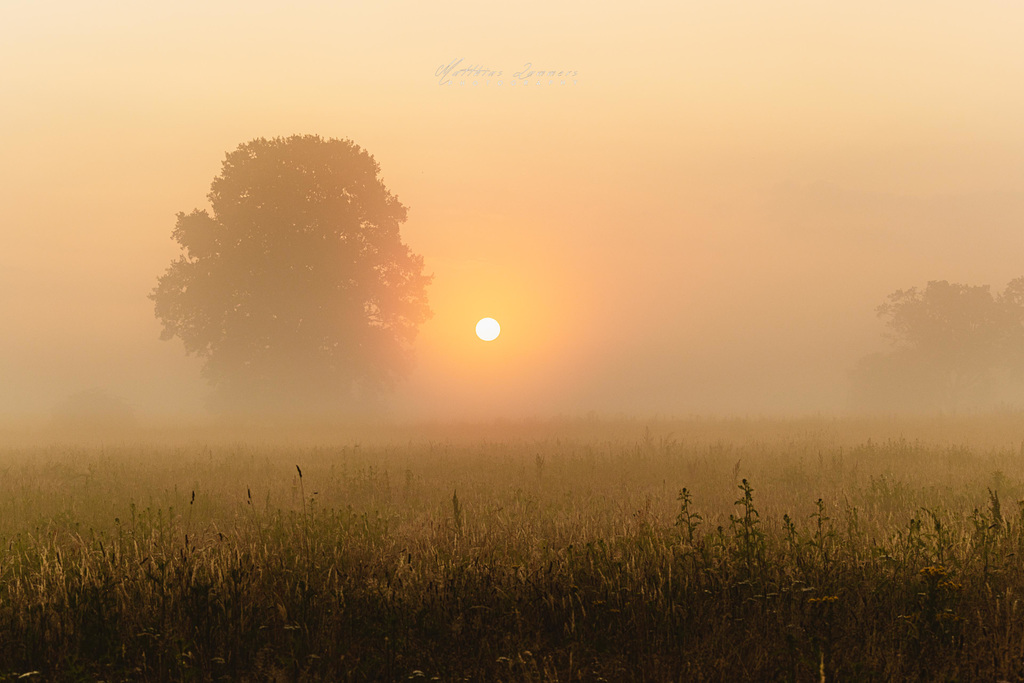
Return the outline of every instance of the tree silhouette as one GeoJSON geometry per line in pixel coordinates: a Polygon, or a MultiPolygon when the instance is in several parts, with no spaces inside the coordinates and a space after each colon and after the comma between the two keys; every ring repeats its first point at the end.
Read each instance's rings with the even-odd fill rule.
{"type": "Polygon", "coordinates": [[[423,274],[423,261],[401,241],[399,229],[408,211],[379,179],[379,163],[352,141],[295,135],[288,138],[256,139],[227,154],[208,196],[212,209],[178,214],[172,236],[184,253],[173,261],[150,295],[163,328],[161,339],[181,338],[187,353],[204,359],[203,375],[216,387],[215,396],[222,407],[249,409],[330,409],[361,404],[388,388],[411,368],[411,345],[419,325],[430,317],[425,290],[432,277],[423,274]]]}
{"type": "Polygon", "coordinates": [[[1024,277],[1008,283],[1003,293],[993,295],[988,285],[975,286],[931,280],[923,291],[916,288],[894,292],[875,310],[885,322],[894,348],[887,354],[873,354],[863,359],[855,372],[856,389],[865,398],[873,392],[878,396],[886,395],[902,406],[954,409],[966,403],[980,404],[993,397],[994,386],[1020,380],[1024,362],[1024,277]]]}

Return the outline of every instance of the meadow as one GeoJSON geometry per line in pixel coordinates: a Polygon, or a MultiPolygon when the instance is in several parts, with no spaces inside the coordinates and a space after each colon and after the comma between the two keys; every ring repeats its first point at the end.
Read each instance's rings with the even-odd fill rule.
{"type": "Polygon", "coordinates": [[[738,681],[1024,680],[1024,414],[982,416],[854,419],[584,419],[466,425],[376,426],[152,430],[117,436],[0,431],[0,680],[213,681],[473,680],[502,681],[738,681]]]}

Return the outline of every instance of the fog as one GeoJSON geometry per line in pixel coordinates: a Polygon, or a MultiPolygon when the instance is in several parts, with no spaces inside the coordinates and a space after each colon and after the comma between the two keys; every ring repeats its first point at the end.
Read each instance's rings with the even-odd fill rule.
{"type": "Polygon", "coordinates": [[[218,3],[184,2],[165,7],[100,3],[8,3],[0,27],[0,208],[1,413],[6,417],[47,416],[83,390],[119,397],[142,416],[201,416],[210,389],[179,340],[162,341],[149,293],[180,249],[170,238],[177,212],[208,208],[207,194],[227,152],[254,138],[307,134],[350,139],[375,156],[385,184],[410,210],[401,238],[425,260],[433,317],[419,328],[415,370],[390,396],[389,414],[411,419],[606,414],[832,414],[850,410],[850,374],[860,357],[888,348],[875,309],[889,293],[939,280],[1000,288],[1024,273],[1024,50],[1019,49],[1024,9],[1009,3],[853,3],[831,6],[809,2],[663,3],[524,2],[498,9],[476,3],[218,3]],[[577,72],[567,84],[508,85],[508,76],[525,68],[577,72]],[[462,58],[460,66],[502,71],[503,78],[458,78],[443,86],[439,68],[462,58]],[[485,315],[500,320],[503,335],[490,344],[474,338],[473,325],[485,315]]]}

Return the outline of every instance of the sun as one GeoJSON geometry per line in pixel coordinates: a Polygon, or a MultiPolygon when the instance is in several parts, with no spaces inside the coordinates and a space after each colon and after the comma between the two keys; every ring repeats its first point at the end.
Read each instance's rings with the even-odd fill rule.
{"type": "Polygon", "coordinates": [[[481,340],[488,341],[492,341],[498,337],[500,333],[500,325],[495,319],[487,317],[480,320],[476,326],[476,334],[481,340]]]}

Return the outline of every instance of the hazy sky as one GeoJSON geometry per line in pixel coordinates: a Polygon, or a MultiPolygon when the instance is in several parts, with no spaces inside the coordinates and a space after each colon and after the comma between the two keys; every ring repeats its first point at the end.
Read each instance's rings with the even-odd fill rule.
{"type": "Polygon", "coordinates": [[[1024,7],[1015,2],[519,2],[500,7],[477,2],[4,2],[0,6],[0,380],[0,412],[45,412],[69,393],[95,387],[123,396],[143,411],[199,409],[206,391],[196,360],[186,359],[179,341],[161,342],[148,293],[178,251],[170,238],[175,212],[207,207],[206,194],[226,152],[253,138],[312,133],[353,140],[376,156],[386,185],[411,209],[402,236],[436,276],[429,293],[435,317],[420,330],[417,373],[397,392],[396,410],[415,415],[580,413],[588,411],[644,413],[830,411],[845,407],[848,371],[859,356],[884,347],[874,309],[889,292],[939,279],[1001,287],[1024,270],[1024,7]],[[574,85],[438,84],[437,67],[459,59],[511,75],[525,67],[578,71],[574,85]],[[484,315],[499,319],[504,334],[491,345],[475,340],[473,326],[484,315]]]}

